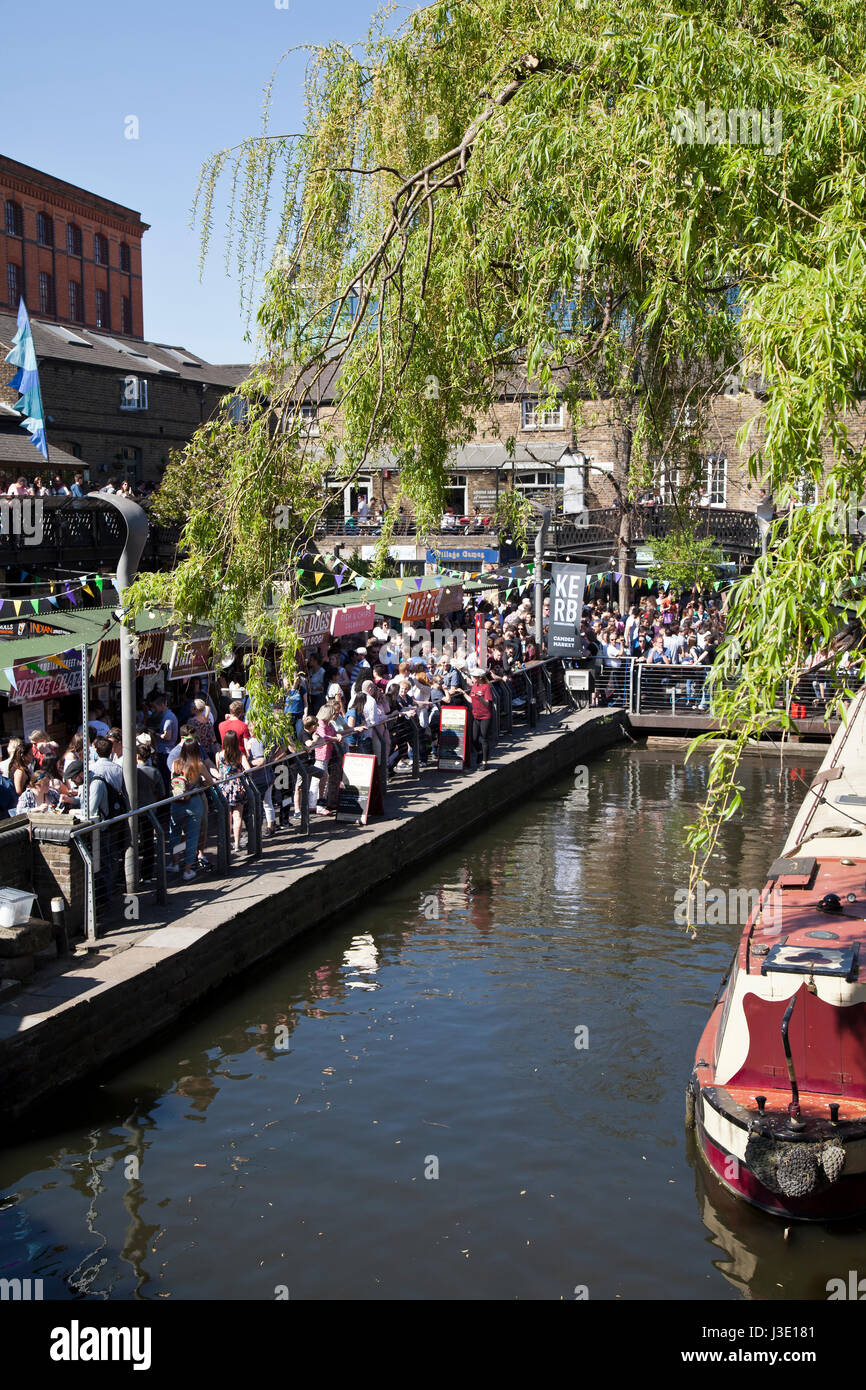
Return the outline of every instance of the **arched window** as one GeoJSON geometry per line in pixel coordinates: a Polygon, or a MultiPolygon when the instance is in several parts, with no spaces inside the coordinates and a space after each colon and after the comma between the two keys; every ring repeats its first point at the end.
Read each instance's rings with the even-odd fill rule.
{"type": "Polygon", "coordinates": [[[67,250],[67,254],[79,257],[82,255],[82,234],[81,229],[73,224],[67,224],[66,232],[67,250]]]}
{"type": "Polygon", "coordinates": [[[109,265],[109,252],[108,241],[106,237],[97,233],[94,237],[94,258],[97,264],[104,265],[109,265]]]}
{"type": "Polygon", "coordinates": [[[131,269],[130,247],[125,243],[120,243],[120,270],[128,273],[131,269]]]}
{"type": "Polygon", "coordinates": [[[54,245],[54,236],[53,219],[50,214],[43,212],[37,213],[37,241],[42,245],[50,247],[54,245]]]}
{"type": "Polygon", "coordinates": [[[5,200],[5,227],[6,235],[19,237],[23,237],[23,215],[21,206],[11,200],[5,200]]]}

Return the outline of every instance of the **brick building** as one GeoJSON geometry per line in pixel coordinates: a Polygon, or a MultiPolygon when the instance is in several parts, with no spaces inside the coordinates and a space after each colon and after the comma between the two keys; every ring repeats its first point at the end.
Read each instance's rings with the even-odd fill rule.
{"type": "Polygon", "coordinates": [[[143,334],[141,239],[148,226],[136,211],[0,155],[0,304],[15,313],[22,296],[32,317],[141,338],[143,334]]]}
{"type": "MultiPolygon", "coordinates": [[[[100,487],[109,476],[159,482],[171,451],[186,444],[202,421],[212,416],[222,398],[248,374],[247,366],[215,366],[183,348],[98,333],[93,330],[34,320],[32,326],[41,384],[49,444],[82,462],[92,483],[100,487]]],[[[18,395],[7,386],[15,370],[0,359],[0,404],[13,405],[18,395]]],[[[14,316],[0,313],[0,344],[10,344],[16,328],[14,316]]],[[[19,417],[5,410],[0,415],[0,430],[20,428],[19,417]]],[[[28,476],[42,472],[40,455],[33,446],[28,476]]]]}
{"type": "MultiPolygon", "coordinates": [[[[621,474],[622,429],[618,426],[616,401],[584,400],[576,419],[565,403],[543,411],[531,383],[516,369],[503,377],[499,397],[485,418],[479,419],[475,440],[451,454],[446,500],[458,515],[491,514],[503,489],[512,487],[534,500],[561,510],[567,481],[589,511],[612,506],[616,496],[611,479],[621,474]],[[513,455],[505,443],[514,439],[513,455]]],[[[756,393],[744,389],[711,397],[698,416],[689,416],[689,427],[699,433],[702,464],[698,492],[708,508],[753,511],[761,493],[761,485],[748,478],[747,457],[760,435],[756,435],[745,452],[737,446],[737,432],[744,423],[763,408],[756,393]]],[[[399,470],[392,455],[377,459],[349,489],[333,481],[334,501],[329,513],[334,520],[351,515],[362,495],[380,506],[393,503],[399,492],[399,470]]],[[[684,480],[675,465],[660,459],[646,462],[647,487],[663,502],[669,502],[684,480]]],[[[318,400],[307,403],[308,431],[315,438],[321,421],[334,414],[335,378],[324,378],[318,400]]]]}

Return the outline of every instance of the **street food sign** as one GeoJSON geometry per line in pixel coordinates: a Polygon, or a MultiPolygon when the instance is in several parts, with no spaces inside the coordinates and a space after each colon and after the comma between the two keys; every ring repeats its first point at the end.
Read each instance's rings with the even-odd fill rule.
{"type": "Polygon", "coordinates": [[[404,604],[402,615],[402,622],[425,622],[435,617],[439,611],[439,603],[441,591],[437,587],[424,591],[420,591],[407,597],[404,604]]]}
{"type": "Polygon", "coordinates": [[[550,605],[550,617],[548,633],[548,656],[579,656],[581,652],[581,638],[580,634],[587,569],[586,565],[555,563],[551,567],[552,575],[550,605]]]}
{"type": "Polygon", "coordinates": [[[296,630],[304,650],[319,646],[330,633],[332,613],[330,609],[319,610],[307,609],[299,612],[296,618],[296,630]]]}
{"type": "Polygon", "coordinates": [[[12,704],[21,705],[36,701],[61,698],[82,691],[81,651],[73,649],[51,657],[43,657],[30,663],[14,666],[12,674],[10,700],[12,704]]]}
{"type": "Polygon", "coordinates": [[[366,825],[369,815],[384,815],[384,804],[376,756],[354,753],[347,753],[343,761],[339,799],[335,820],[366,825]]]}
{"type": "Polygon", "coordinates": [[[38,619],[24,619],[18,618],[0,622],[0,639],[61,635],[69,635],[71,629],[38,619]]]}
{"type": "MultiPolygon", "coordinates": [[[[163,651],[165,643],[165,632],[152,632],[138,636],[130,635],[135,653],[135,676],[144,676],[158,674],[163,663],[163,651]]],[[[97,647],[95,660],[92,672],[92,678],[95,684],[109,684],[121,681],[120,638],[101,640],[97,647]]]]}
{"type": "Polygon", "coordinates": [[[333,636],[338,637],[372,630],[376,620],[375,615],[375,603],[350,605],[345,609],[335,607],[332,611],[332,619],[331,632],[333,636]]]}
{"type": "Polygon", "coordinates": [[[168,678],[173,680],[186,679],[200,675],[214,673],[215,667],[210,638],[199,638],[182,643],[174,642],[169,662],[168,678]]]}

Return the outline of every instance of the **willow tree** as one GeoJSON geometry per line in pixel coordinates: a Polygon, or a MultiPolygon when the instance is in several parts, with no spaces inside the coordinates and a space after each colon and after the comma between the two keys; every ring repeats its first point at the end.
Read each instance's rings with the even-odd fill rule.
{"type": "Polygon", "coordinates": [[[736,766],[742,745],[776,719],[779,687],[844,608],[860,619],[860,542],[838,527],[842,506],[863,491],[864,453],[857,428],[864,340],[864,28],[860,0],[702,0],[659,7],[648,0],[459,0],[418,10],[397,30],[385,15],[358,48],[326,43],[308,54],[305,129],[292,137],[269,129],[280,87],[268,84],[262,132],[207,162],[196,201],[206,254],[224,189],[231,188],[227,244],[248,306],[257,306],[258,365],[240,392],[246,406],[205,426],[171,471],[166,490],[188,513],[184,560],[172,576],[145,580],[141,600],[170,601],[181,620],[208,619],[226,642],[241,622],[253,636],[252,688],[264,723],[261,650],[273,638],[290,664],[296,567],[326,503],[325,477],[348,483],[379,450],[390,450],[422,529],[439,512],[449,450],[467,441],[497,395],[497,377],[519,361],[544,403],[565,395],[578,419],[587,399],[609,401],[617,423],[615,485],[623,546],[649,459],[695,448],[677,422],[733,374],[765,383],[747,447],[750,466],[783,504],[807,478],[822,480],[823,502],[797,515],[737,593],[722,670],[738,670],[739,685],[715,698],[731,737],[713,757],[708,806],[694,837],[698,854],[709,854],[719,821],[737,808],[736,766]],[[340,413],[309,436],[301,410],[336,373],[340,413]]]}

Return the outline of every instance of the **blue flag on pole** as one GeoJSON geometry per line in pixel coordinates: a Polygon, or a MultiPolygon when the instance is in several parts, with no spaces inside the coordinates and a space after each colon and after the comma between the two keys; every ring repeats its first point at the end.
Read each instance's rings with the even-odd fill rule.
{"type": "Polygon", "coordinates": [[[31,435],[31,441],[47,461],[48,450],[45,432],[45,423],[35,350],[29,318],[22,298],[19,304],[17,319],[18,328],[13,341],[13,348],[5,360],[19,369],[9,385],[19,391],[20,397],[13,408],[24,416],[23,425],[31,435]]]}

